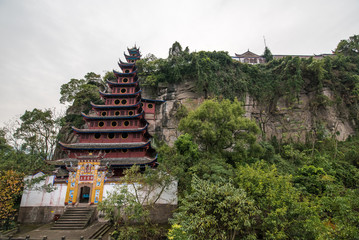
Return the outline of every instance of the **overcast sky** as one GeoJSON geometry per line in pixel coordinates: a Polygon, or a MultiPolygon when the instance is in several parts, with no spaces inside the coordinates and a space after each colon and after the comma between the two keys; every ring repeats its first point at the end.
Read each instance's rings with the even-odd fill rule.
{"type": "Polygon", "coordinates": [[[82,78],[86,73],[91,71],[101,74],[108,70],[118,69],[116,62],[121,57],[124,61],[123,53],[127,47],[131,47],[135,44],[141,48],[142,56],[150,53],[162,58],[166,58],[170,47],[176,40],[184,47],[188,46],[191,51],[226,51],[231,55],[249,50],[262,55],[264,48],[263,35],[273,54],[312,54],[329,53],[334,50],[339,41],[355,34],[359,34],[359,0],[198,0],[133,0],[129,1],[115,0],[0,0],[0,126],[28,110],[65,107],[59,103],[61,85],[68,82],[72,78],[82,78]]]}

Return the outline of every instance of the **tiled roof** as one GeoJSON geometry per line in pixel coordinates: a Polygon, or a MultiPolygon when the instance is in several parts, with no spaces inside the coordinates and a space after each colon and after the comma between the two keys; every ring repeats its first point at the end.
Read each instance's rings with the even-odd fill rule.
{"type": "Polygon", "coordinates": [[[93,150],[97,150],[116,149],[124,149],[141,148],[146,146],[150,144],[150,140],[148,142],[144,142],[124,143],[75,143],[67,144],[60,142],[59,143],[61,146],[67,149],[77,149],[82,150],[80,149],[93,150]]]}
{"type": "Polygon", "coordinates": [[[124,129],[79,129],[75,127],[72,127],[72,128],[75,132],[86,133],[114,133],[131,132],[141,132],[145,130],[148,126],[148,124],[146,124],[146,126],[142,128],[124,129]]]}
{"type": "Polygon", "coordinates": [[[241,58],[257,58],[262,57],[258,55],[248,50],[248,51],[242,54],[236,54],[235,52],[236,57],[241,58]]]}
{"type": "Polygon", "coordinates": [[[108,93],[102,92],[100,89],[99,92],[102,97],[103,96],[110,96],[119,97],[128,96],[132,96],[137,95],[143,91],[141,90],[140,90],[135,93],[108,93]]]}
{"type": "MultiPolygon", "coordinates": [[[[124,165],[143,164],[148,164],[153,162],[157,160],[157,156],[152,158],[148,157],[144,157],[126,158],[105,158],[101,159],[101,165],[108,165],[106,164],[113,165],[124,165]]],[[[69,165],[72,163],[73,167],[77,165],[78,159],[74,158],[63,158],[65,159],[60,159],[51,161],[47,161],[48,164],[60,166],[61,165],[69,165]]]]}
{"type": "Polygon", "coordinates": [[[120,83],[109,81],[107,79],[107,83],[110,85],[123,86],[130,85],[134,85],[139,83],[138,79],[136,82],[126,83],[120,83]]]}

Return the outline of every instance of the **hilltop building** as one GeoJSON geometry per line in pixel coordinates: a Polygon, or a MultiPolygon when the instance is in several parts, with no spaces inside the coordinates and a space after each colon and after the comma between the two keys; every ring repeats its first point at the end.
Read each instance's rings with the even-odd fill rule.
{"type": "MultiPolygon", "coordinates": [[[[262,56],[256,54],[248,50],[248,51],[242,54],[239,54],[235,53],[235,56],[231,56],[233,57],[231,58],[239,61],[243,63],[254,64],[261,64],[266,63],[266,59],[262,56]]],[[[321,59],[327,56],[334,56],[334,54],[321,54],[319,55],[273,55],[273,59],[279,59],[284,58],[289,56],[293,57],[297,57],[307,59],[312,57],[315,59],[321,59]]]]}
{"type": "MultiPolygon", "coordinates": [[[[154,120],[156,116],[156,108],[165,101],[145,99],[141,97],[141,90],[137,74],[136,62],[141,57],[139,49],[135,47],[128,50],[129,55],[125,54],[126,62],[120,60],[118,64],[122,71],[113,71],[117,81],[107,81],[108,90],[100,93],[104,103],[99,105],[91,103],[93,111],[89,114],[81,113],[85,121],[84,129],[72,127],[74,132],[77,136],[77,142],[71,143],[58,142],[68,157],[48,162],[58,168],[53,176],[48,177],[45,182],[56,187],[55,191],[49,193],[41,192],[35,190],[24,193],[21,203],[21,207],[19,219],[20,222],[46,222],[56,214],[62,215],[65,206],[84,206],[97,205],[106,196],[106,192],[113,190],[115,185],[121,184],[121,178],[124,174],[124,170],[135,164],[140,166],[142,170],[146,167],[156,168],[157,164],[157,153],[151,146],[151,136],[148,131],[148,119],[154,120]],[[35,209],[43,213],[34,214],[35,209]]],[[[164,199],[164,204],[177,204],[177,197],[173,198],[176,193],[176,184],[168,195],[172,194],[172,199],[164,199]]]]}

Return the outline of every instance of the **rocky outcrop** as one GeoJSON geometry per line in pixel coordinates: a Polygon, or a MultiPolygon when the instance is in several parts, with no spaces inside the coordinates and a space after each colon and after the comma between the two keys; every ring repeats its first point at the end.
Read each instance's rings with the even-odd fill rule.
{"type": "MultiPolygon", "coordinates": [[[[318,134],[319,130],[324,136],[335,136],[339,140],[344,140],[355,132],[355,122],[351,119],[348,107],[343,103],[337,103],[335,95],[330,89],[324,88],[321,93],[304,91],[297,97],[296,101],[288,101],[286,97],[279,97],[275,102],[269,103],[259,103],[249,96],[238,96],[239,99],[244,99],[245,116],[256,121],[261,128],[265,138],[269,139],[275,136],[279,140],[286,140],[290,139],[303,142],[312,138],[314,133],[318,134]]],[[[144,97],[148,98],[166,100],[157,110],[156,119],[150,122],[150,133],[171,145],[176,140],[180,133],[177,128],[179,120],[177,115],[177,111],[182,104],[189,110],[196,109],[204,100],[204,96],[197,93],[193,82],[186,82],[179,84],[168,84],[159,86],[156,91],[144,88],[144,97]]]]}
{"type": "Polygon", "coordinates": [[[185,82],[178,84],[162,84],[155,90],[148,88],[143,88],[143,92],[142,97],[147,98],[165,100],[166,102],[159,104],[156,110],[156,120],[148,120],[150,125],[149,131],[153,136],[157,136],[160,140],[164,141],[169,144],[172,145],[177,138],[181,134],[178,130],[179,117],[177,111],[182,104],[189,110],[197,108],[203,101],[204,97],[196,92],[195,86],[193,82],[185,82]]]}

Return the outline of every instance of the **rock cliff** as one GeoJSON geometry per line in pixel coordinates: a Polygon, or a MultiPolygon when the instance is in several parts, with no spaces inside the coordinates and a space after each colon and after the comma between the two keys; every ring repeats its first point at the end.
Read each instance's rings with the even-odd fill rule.
{"type": "MultiPolygon", "coordinates": [[[[335,136],[339,140],[344,140],[355,132],[355,121],[351,119],[348,107],[343,103],[337,103],[334,92],[327,88],[324,88],[321,93],[302,91],[295,102],[288,102],[285,97],[280,97],[273,103],[260,103],[256,101],[250,96],[238,96],[239,99],[245,99],[244,104],[245,116],[256,121],[262,130],[264,138],[270,139],[275,136],[279,140],[286,140],[290,139],[303,142],[312,138],[314,133],[318,134],[319,130],[324,136],[335,136]]],[[[150,121],[150,133],[155,136],[171,145],[172,145],[180,133],[177,128],[179,120],[177,111],[182,104],[189,110],[194,109],[203,102],[204,96],[196,92],[195,85],[191,82],[185,82],[180,84],[170,84],[160,85],[156,90],[144,88],[143,97],[148,98],[166,100],[157,110],[156,120],[150,121]]]]}

